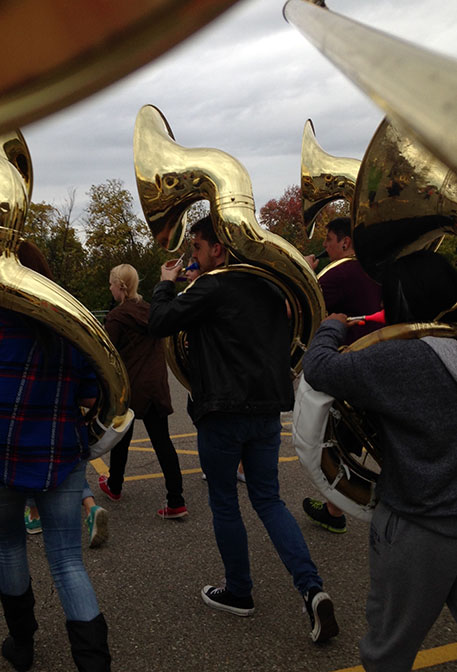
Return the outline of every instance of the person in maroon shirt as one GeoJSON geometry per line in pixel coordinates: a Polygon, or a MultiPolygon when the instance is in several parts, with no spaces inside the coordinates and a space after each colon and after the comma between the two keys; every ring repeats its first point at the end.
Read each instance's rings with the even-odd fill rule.
{"type": "MultiPolygon", "coordinates": [[[[381,310],[381,286],[368,276],[355,256],[351,235],[351,221],[349,216],[333,219],[328,225],[324,247],[331,262],[341,261],[337,265],[331,266],[320,274],[319,281],[323,292],[327,313],[341,313],[352,316],[370,315],[381,310]]],[[[303,509],[312,522],[334,533],[343,533],[347,532],[346,519],[343,511],[330,502],[324,502],[307,496],[303,501],[303,509]]],[[[362,324],[357,320],[348,331],[344,345],[348,345],[370,332],[380,328],[381,324],[374,322],[366,322],[362,324]]],[[[313,254],[305,258],[315,271],[319,261],[313,254]]]]}

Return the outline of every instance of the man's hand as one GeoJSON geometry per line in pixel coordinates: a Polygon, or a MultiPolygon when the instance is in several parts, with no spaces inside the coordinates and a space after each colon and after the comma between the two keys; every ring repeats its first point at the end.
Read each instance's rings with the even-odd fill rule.
{"type": "Polygon", "coordinates": [[[319,263],[319,262],[318,258],[317,260],[314,254],[312,254],[304,257],[311,269],[315,271],[319,263]]]}
{"type": "Polygon", "coordinates": [[[175,283],[182,269],[182,260],[170,260],[161,265],[161,281],[167,280],[175,283]]]}
{"type": "Polygon", "coordinates": [[[329,316],[322,321],[331,320],[329,319],[337,320],[342,323],[346,325],[347,323],[347,315],[340,313],[333,313],[329,315],[327,315],[329,316]]]}

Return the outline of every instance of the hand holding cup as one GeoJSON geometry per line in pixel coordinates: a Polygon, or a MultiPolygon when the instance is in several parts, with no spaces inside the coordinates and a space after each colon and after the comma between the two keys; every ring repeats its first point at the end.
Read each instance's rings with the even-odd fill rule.
{"type": "Polygon", "coordinates": [[[169,260],[162,265],[161,270],[161,280],[168,280],[173,282],[177,282],[176,281],[182,268],[182,261],[184,254],[179,259],[175,259],[169,260]]]}

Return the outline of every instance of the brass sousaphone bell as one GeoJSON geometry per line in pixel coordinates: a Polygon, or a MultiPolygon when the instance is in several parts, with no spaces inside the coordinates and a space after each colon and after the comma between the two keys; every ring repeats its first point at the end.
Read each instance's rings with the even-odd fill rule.
{"type": "Polygon", "coordinates": [[[357,177],[361,161],[356,159],[333,156],[324,151],[316,139],[314,126],[312,120],[308,119],[305,123],[302,140],[301,165],[301,190],[303,206],[303,216],[308,238],[312,238],[314,232],[315,222],[318,215],[329,203],[341,199],[352,202],[357,177]]]}
{"type": "MultiPolygon", "coordinates": [[[[251,182],[246,170],[235,158],[220,150],[204,148],[186,149],[175,142],[169,125],[161,112],[155,106],[145,105],[138,113],[134,135],[134,160],[139,195],[146,220],[156,240],[166,249],[171,251],[179,247],[184,233],[184,215],[189,206],[197,201],[205,199],[209,201],[211,215],[216,235],[232,256],[230,265],[210,273],[224,273],[233,270],[254,273],[270,280],[280,288],[289,302],[292,314],[291,341],[291,368],[296,375],[301,368],[302,345],[309,342],[325,313],[321,290],[314,275],[301,253],[281,237],[263,229],[257,224],[251,182]]],[[[177,378],[189,388],[182,334],[169,340],[168,357],[170,365],[177,378]]]]}

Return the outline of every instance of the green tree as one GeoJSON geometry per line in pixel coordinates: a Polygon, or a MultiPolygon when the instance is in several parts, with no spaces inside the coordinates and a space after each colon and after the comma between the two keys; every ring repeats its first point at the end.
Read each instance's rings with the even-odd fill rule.
{"type": "Polygon", "coordinates": [[[36,203],[31,202],[29,207],[24,229],[24,237],[29,239],[36,244],[49,260],[48,247],[57,214],[56,207],[44,202],[36,203]]]}
{"type": "Polygon", "coordinates": [[[75,199],[75,191],[69,193],[69,198],[61,208],[42,202],[38,204],[31,203],[29,209],[24,229],[24,236],[36,244],[47,258],[56,283],[60,285],[84,303],[85,294],[82,278],[86,262],[85,259],[86,255],[81,241],[73,224],[72,215],[75,199]]]}
{"type": "Polygon", "coordinates": [[[446,235],[444,239],[439,248],[439,252],[455,267],[457,266],[457,236],[453,235],[446,235]]]}
{"type": "Polygon", "coordinates": [[[96,258],[104,257],[108,254],[113,259],[121,259],[126,263],[132,263],[140,257],[149,238],[147,225],[135,214],[133,206],[133,196],[123,185],[122,181],[118,179],[110,179],[99,185],[92,185],[89,192],[90,201],[85,211],[83,218],[86,235],[86,247],[91,257],[96,258]]]}
{"type": "Polygon", "coordinates": [[[186,229],[182,243],[178,251],[179,255],[183,254],[184,256],[183,260],[186,265],[189,262],[192,256],[192,238],[190,234],[190,229],[193,224],[210,214],[210,210],[209,201],[203,200],[195,203],[187,210],[186,214],[187,222],[186,229]]]}
{"type": "Polygon", "coordinates": [[[124,263],[129,263],[137,269],[141,280],[140,290],[147,299],[160,276],[160,266],[169,257],[154,241],[145,222],[135,214],[133,196],[123,185],[122,180],[110,179],[104,183],[92,186],[89,192],[90,201],[83,215],[83,220],[86,237],[85,245],[88,260],[87,277],[87,301],[90,309],[102,309],[110,307],[112,298],[109,289],[109,272],[114,266],[124,263]]]}

